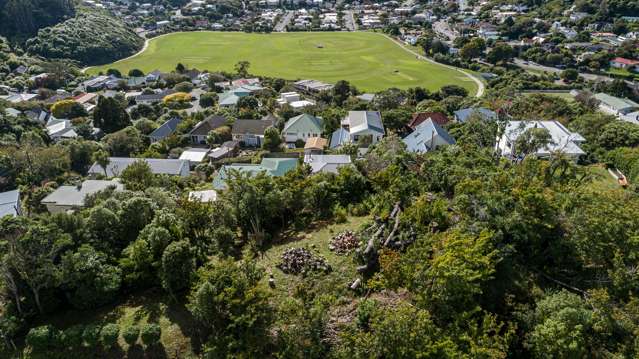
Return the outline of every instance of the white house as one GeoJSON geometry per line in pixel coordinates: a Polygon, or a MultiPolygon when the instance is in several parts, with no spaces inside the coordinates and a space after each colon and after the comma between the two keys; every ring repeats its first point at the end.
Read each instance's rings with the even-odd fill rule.
{"type": "Polygon", "coordinates": [[[20,194],[19,190],[14,190],[0,193],[0,219],[6,216],[10,216],[14,217],[22,214],[20,200],[20,194]]]}
{"type": "Polygon", "coordinates": [[[517,150],[515,147],[515,143],[519,136],[529,129],[538,128],[546,129],[551,137],[550,142],[542,148],[537,149],[534,155],[540,158],[548,157],[553,153],[560,152],[576,160],[585,153],[579,145],[586,140],[579,134],[569,130],[557,121],[510,121],[507,125],[502,137],[497,139],[496,151],[505,157],[512,158],[516,157],[517,150]]]}
{"type": "Polygon", "coordinates": [[[291,118],[286,123],[282,132],[285,142],[290,143],[294,143],[299,140],[306,142],[309,138],[318,137],[321,135],[323,128],[323,123],[322,119],[309,114],[302,114],[291,118]]]}
{"type": "Polygon", "coordinates": [[[372,144],[376,143],[383,138],[385,133],[381,118],[381,115],[379,111],[349,111],[349,113],[341,122],[341,128],[332,133],[330,147],[335,148],[340,146],[348,142],[353,142],[357,143],[360,139],[366,138],[370,138],[372,144]]]}
{"type": "Polygon", "coordinates": [[[430,118],[417,126],[413,132],[403,139],[403,141],[406,145],[408,151],[412,152],[423,153],[436,149],[441,146],[454,144],[455,140],[447,133],[447,131],[437,124],[430,118]]]}
{"type": "Polygon", "coordinates": [[[304,163],[308,164],[311,168],[312,173],[325,172],[333,173],[338,174],[339,168],[347,166],[352,166],[352,163],[350,155],[334,155],[312,154],[307,154],[304,158],[304,163]]]}
{"type": "Polygon", "coordinates": [[[639,120],[635,114],[639,109],[639,105],[633,101],[625,98],[619,98],[603,93],[598,93],[594,96],[599,102],[599,108],[602,112],[616,116],[620,119],[635,123],[639,120]]]}

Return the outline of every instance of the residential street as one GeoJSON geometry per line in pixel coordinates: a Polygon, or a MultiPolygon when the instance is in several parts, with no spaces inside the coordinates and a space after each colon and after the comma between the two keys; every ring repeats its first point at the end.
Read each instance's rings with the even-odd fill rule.
{"type": "MultiPolygon", "coordinates": [[[[518,67],[535,71],[540,71],[552,73],[561,73],[563,70],[554,67],[546,66],[526,61],[521,59],[516,58],[512,61],[518,67]]],[[[613,78],[606,76],[579,72],[579,76],[589,81],[610,82],[614,80],[613,78]]]]}
{"type": "Polygon", "coordinates": [[[353,11],[351,10],[347,10],[343,12],[345,13],[344,20],[344,24],[349,31],[356,31],[357,29],[357,25],[355,21],[353,11]]]}
{"type": "Polygon", "coordinates": [[[294,11],[289,10],[286,13],[274,28],[275,33],[276,32],[284,32],[286,31],[286,27],[290,22],[294,15],[294,11]]]}
{"type": "Polygon", "coordinates": [[[442,20],[434,22],[433,25],[433,30],[440,35],[444,37],[445,41],[446,40],[454,41],[457,36],[453,30],[450,27],[447,21],[443,20],[442,20]]]}

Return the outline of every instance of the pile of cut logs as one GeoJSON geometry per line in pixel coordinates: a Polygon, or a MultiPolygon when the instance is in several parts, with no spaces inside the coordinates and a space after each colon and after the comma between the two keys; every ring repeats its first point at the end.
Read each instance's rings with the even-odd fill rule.
{"type": "Polygon", "coordinates": [[[322,272],[327,273],[331,271],[331,267],[323,257],[316,255],[304,248],[290,248],[283,253],[281,257],[281,262],[276,266],[285,273],[290,274],[306,274],[312,272],[322,272]]]}

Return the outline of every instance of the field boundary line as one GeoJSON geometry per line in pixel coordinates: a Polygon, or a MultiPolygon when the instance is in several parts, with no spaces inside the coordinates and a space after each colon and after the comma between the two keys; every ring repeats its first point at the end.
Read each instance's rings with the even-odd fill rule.
{"type": "Polygon", "coordinates": [[[478,88],[475,97],[482,97],[485,91],[485,87],[484,83],[472,74],[462,69],[449,65],[440,63],[418,53],[404,46],[397,40],[387,35],[382,33],[377,33],[388,39],[404,50],[414,55],[419,59],[451,69],[452,69],[461,73],[468,77],[477,84],[478,88]]]}

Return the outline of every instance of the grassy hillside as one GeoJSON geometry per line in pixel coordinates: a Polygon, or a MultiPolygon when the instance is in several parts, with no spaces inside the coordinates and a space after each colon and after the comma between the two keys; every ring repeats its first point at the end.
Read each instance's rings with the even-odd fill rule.
{"type": "Polygon", "coordinates": [[[138,68],[146,72],[157,69],[172,70],[179,61],[186,66],[211,71],[222,70],[231,71],[238,61],[245,60],[251,62],[250,73],[264,75],[289,79],[308,78],[331,82],[346,79],[362,90],[375,91],[391,87],[404,88],[419,86],[434,90],[450,84],[460,85],[473,93],[477,90],[476,84],[464,74],[440,65],[418,60],[412,55],[390,40],[377,33],[362,32],[350,33],[305,33],[259,34],[206,32],[174,33],[151,40],[147,50],[137,56],[112,64],[90,69],[90,74],[116,67],[124,73],[133,68],[138,68]]]}

